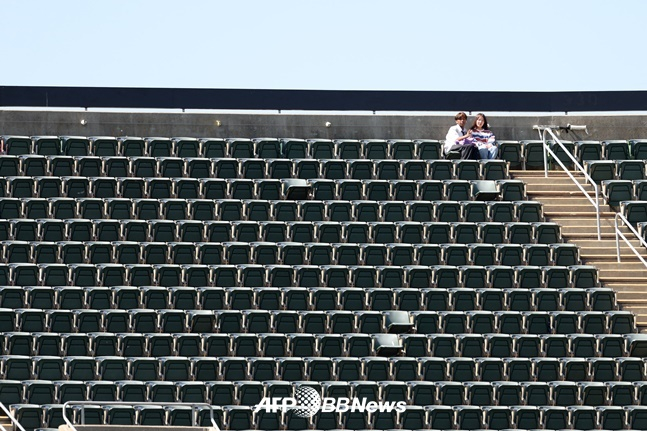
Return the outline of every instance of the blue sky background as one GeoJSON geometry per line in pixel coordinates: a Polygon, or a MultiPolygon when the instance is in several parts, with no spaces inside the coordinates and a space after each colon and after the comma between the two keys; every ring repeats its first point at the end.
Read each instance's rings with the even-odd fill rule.
{"type": "Polygon", "coordinates": [[[647,90],[644,49],[647,2],[595,0],[480,1],[282,0],[111,0],[0,0],[0,15],[2,19],[0,85],[111,86],[142,87],[397,90],[544,91],[615,90],[647,90]]]}

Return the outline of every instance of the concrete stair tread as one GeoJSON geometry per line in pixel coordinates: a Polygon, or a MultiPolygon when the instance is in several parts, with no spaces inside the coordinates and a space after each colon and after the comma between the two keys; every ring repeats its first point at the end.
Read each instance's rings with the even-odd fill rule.
{"type": "MultiPolygon", "coordinates": [[[[578,241],[577,245],[581,248],[594,246],[598,243],[600,247],[613,247],[615,250],[616,244],[615,238],[613,239],[603,239],[599,241],[597,239],[589,240],[582,240],[578,241]]],[[[629,242],[636,247],[640,244],[637,238],[634,240],[629,242]]],[[[620,243],[620,247],[630,249],[621,239],[620,243]]]]}
{"type": "Polygon", "coordinates": [[[602,288],[603,287],[607,288],[611,288],[619,292],[640,292],[647,291],[647,284],[643,284],[623,282],[608,282],[603,284],[602,288]]]}
{"type": "Polygon", "coordinates": [[[617,293],[617,300],[622,302],[623,304],[628,305],[645,304],[643,305],[647,306],[647,300],[644,296],[646,292],[633,292],[629,293],[623,293],[625,294],[617,293]]]}
{"type": "MultiPolygon", "coordinates": [[[[564,226],[589,226],[594,228],[597,226],[597,222],[594,219],[593,221],[588,217],[584,217],[580,218],[567,216],[555,216],[557,217],[552,217],[550,221],[556,222],[561,224],[564,226]]],[[[615,227],[614,219],[616,214],[615,212],[610,216],[605,216],[600,218],[600,223],[601,227],[608,227],[612,229],[616,228],[615,227]]]]}
{"type": "MultiPolygon", "coordinates": [[[[527,187],[526,191],[528,195],[532,195],[535,199],[540,196],[544,197],[557,198],[555,199],[563,198],[582,199],[586,200],[586,197],[582,191],[577,188],[574,190],[568,185],[562,185],[558,184],[556,185],[543,185],[539,188],[527,187]]],[[[593,199],[595,195],[594,189],[587,186],[583,186],[589,196],[593,199]]]]}
{"type": "MultiPolygon", "coordinates": [[[[542,169],[537,170],[509,170],[510,177],[523,177],[525,180],[531,178],[546,178],[546,173],[549,178],[561,178],[570,179],[567,173],[560,169],[558,170],[548,170],[547,172],[542,169]]],[[[578,171],[568,171],[576,178],[580,178],[584,179],[584,176],[578,171]]]]}
{"type": "MultiPolygon", "coordinates": [[[[542,200],[544,211],[554,212],[558,211],[565,206],[569,209],[569,212],[595,212],[595,207],[588,202],[573,202],[573,199],[562,199],[561,202],[556,201],[556,198],[551,198],[542,200]]],[[[600,205],[600,214],[607,213],[613,213],[615,218],[615,212],[607,205],[600,205]]]]}
{"type": "MultiPolygon", "coordinates": [[[[579,205],[570,201],[569,199],[564,199],[564,202],[558,203],[544,201],[543,210],[544,212],[553,213],[563,211],[564,208],[568,208],[568,212],[578,212],[585,213],[590,212],[595,214],[595,207],[587,203],[585,204],[579,205]]],[[[600,215],[607,213],[613,213],[615,218],[615,213],[609,208],[600,207],[600,215]]]]}
{"type": "MultiPolygon", "coordinates": [[[[597,249],[593,247],[586,248],[580,249],[580,256],[581,260],[588,260],[586,261],[598,260],[617,261],[617,256],[615,247],[609,248],[601,247],[597,249]]],[[[637,261],[636,256],[628,250],[622,250],[620,255],[621,261],[625,261],[629,262],[633,261],[637,261]]]]}
{"type": "MultiPolygon", "coordinates": [[[[597,232],[569,232],[565,233],[562,227],[562,237],[567,240],[574,239],[581,239],[585,240],[592,239],[590,240],[597,239],[597,232]]],[[[615,233],[601,231],[600,236],[603,239],[615,239],[615,233]]]]}
{"type": "Polygon", "coordinates": [[[647,267],[643,263],[639,261],[633,262],[624,262],[619,263],[615,261],[611,262],[605,261],[597,261],[591,260],[586,263],[588,265],[593,265],[597,267],[601,270],[616,270],[647,271],[647,267]]]}
{"type": "MultiPolygon", "coordinates": [[[[542,190],[533,192],[533,191],[527,189],[527,193],[533,195],[533,198],[537,198],[539,195],[547,200],[553,200],[557,202],[561,200],[567,200],[576,202],[580,204],[590,203],[589,202],[585,195],[578,189],[577,191],[560,191],[542,190]]],[[[594,194],[588,194],[592,199],[596,199],[594,194]]],[[[605,204],[601,197],[599,200],[601,204],[605,204]]]]}
{"type": "MultiPolygon", "coordinates": [[[[595,219],[596,215],[595,211],[586,212],[582,211],[554,211],[548,210],[547,212],[544,208],[544,217],[563,217],[567,216],[580,217],[592,217],[595,219]]],[[[600,212],[600,217],[606,217],[615,216],[615,211],[614,213],[608,212],[600,212]]]]}
{"type": "Polygon", "coordinates": [[[644,285],[647,289],[647,284],[643,284],[639,282],[636,282],[637,280],[644,279],[644,277],[632,277],[628,275],[608,273],[609,272],[600,272],[599,275],[600,282],[606,286],[609,283],[622,283],[626,285],[636,284],[637,285],[644,285]]]}
{"type": "MultiPolygon", "coordinates": [[[[580,255],[581,261],[586,265],[599,266],[592,262],[596,262],[594,261],[601,262],[614,263],[618,261],[615,254],[611,256],[592,254],[588,255],[580,255]]],[[[631,263],[629,257],[622,256],[622,261],[625,262],[631,263]]],[[[630,270],[635,271],[636,269],[630,270]]]]}

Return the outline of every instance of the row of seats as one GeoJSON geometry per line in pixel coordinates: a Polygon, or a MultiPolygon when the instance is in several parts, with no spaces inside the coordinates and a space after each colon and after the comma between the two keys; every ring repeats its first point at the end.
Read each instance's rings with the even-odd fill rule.
{"type": "Polygon", "coordinates": [[[0,193],[4,196],[18,198],[29,198],[33,197],[48,198],[58,197],[81,198],[91,197],[102,198],[145,198],[164,199],[168,198],[195,199],[205,198],[210,199],[220,199],[230,197],[238,199],[253,199],[257,193],[262,196],[267,200],[272,199],[278,200],[283,197],[282,190],[286,184],[280,180],[264,180],[260,181],[242,180],[179,178],[105,177],[83,177],[79,176],[49,177],[7,176],[2,179],[0,193]],[[228,193],[231,187],[232,193],[228,193]]]}
{"type": "Polygon", "coordinates": [[[630,181],[632,180],[637,181],[645,179],[645,160],[624,160],[620,161],[608,160],[593,160],[584,162],[585,170],[592,180],[598,184],[604,181],[612,180],[616,179],[630,181]]]}
{"type": "Polygon", "coordinates": [[[380,311],[396,310],[409,311],[534,311],[609,311],[617,309],[615,292],[609,288],[526,289],[517,287],[509,289],[469,288],[442,288],[422,289],[412,288],[320,288],[232,287],[228,288],[212,287],[115,286],[111,287],[43,286],[0,286],[0,307],[16,309],[31,308],[51,310],[56,309],[171,309],[249,310],[253,309],[270,310],[328,310],[339,309],[353,311],[365,310],[380,311]]]}
{"type": "MultiPolygon", "coordinates": [[[[618,208],[619,212],[626,217],[629,222],[635,226],[647,221],[647,181],[643,180],[626,181],[624,180],[608,180],[602,182],[602,193],[606,201],[610,206],[618,208]]],[[[641,237],[645,238],[644,233],[641,237]]]]}
{"type": "MultiPolygon", "coordinates": [[[[281,357],[285,356],[310,357],[369,356],[384,352],[388,346],[376,342],[373,335],[356,333],[344,334],[267,333],[205,333],[199,334],[171,333],[43,333],[8,332],[0,339],[4,362],[3,377],[12,379],[44,378],[39,374],[34,374],[36,362],[29,357],[55,358],[64,357],[76,358],[66,369],[66,374],[70,379],[85,380],[96,378],[86,374],[76,374],[74,361],[85,363],[88,356],[104,357],[123,356],[160,357],[164,356],[209,357],[244,356],[281,357]]],[[[405,358],[390,358],[399,362],[430,356],[438,357],[505,358],[514,357],[527,358],[540,357],[613,358],[642,353],[642,340],[634,340],[635,335],[609,334],[534,334],[460,333],[456,334],[398,334],[399,343],[395,338],[389,339],[392,348],[404,352],[405,358]]],[[[298,319],[288,313],[276,312],[273,324],[281,331],[298,330],[298,319]]],[[[156,316],[144,313],[130,313],[132,317],[148,317],[151,323],[147,329],[154,327],[156,316]]],[[[48,314],[53,320],[66,314],[52,312],[48,314]]],[[[53,325],[62,326],[61,319],[53,325]]],[[[479,322],[473,318],[470,323],[479,322]]]]}
{"type": "MultiPolygon", "coordinates": [[[[301,158],[330,159],[340,158],[347,159],[418,159],[425,160],[440,159],[442,141],[424,140],[409,141],[405,140],[340,140],[334,141],[322,139],[236,139],[155,138],[57,137],[36,137],[2,136],[2,146],[5,152],[11,155],[30,154],[84,156],[112,156],[195,157],[218,158],[232,157],[239,158],[282,158],[297,159],[301,158]]],[[[609,141],[593,141],[563,142],[567,149],[581,161],[606,159],[610,160],[647,159],[647,140],[609,141]]],[[[509,162],[515,167],[537,168],[543,166],[543,154],[542,141],[498,141],[500,158],[509,162]]],[[[564,154],[560,147],[549,141],[551,147],[562,161],[570,165],[571,161],[564,154]]]]}
{"type": "Polygon", "coordinates": [[[227,157],[244,158],[305,158],[328,159],[340,158],[395,159],[441,159],[441,143],[436,140],[382,140],[378,139],[362,140],[341,139],[337,140],[321,139],[233,138],[224,139],[208,138],[119,137],[35,136],[31,137],[6,135],[0,138],[4,151],[8,154],[28,154],[86,156],[107,156],[196,157],[219,158],[227,157]]]}
{"type": "Polygon", "coordinates": [[[562,243],[561,226],[552,222],[529,223],[525,222],[456,222],[452,223],[424,222],[272,222],[238,221],[164,220],[156,219],[142,220],[120,219],[46,219],[17,218],[0,220],[0,240],[57,242],[70,241],[110,241],[166,242],[217,243],[242,242],[246,243],[267,242],[276,243],[280,248],[290,243],[306,244],[314,242],[368,244],[468,244],[529,244],[544,245],[562,243]]]}
{"type": "MultiPolygon", "coordinates": [[[[75,213],[86,219],[103,219],[109,216],[121,219],[160,219],[162,215],[169,220],[187,220],[190,214],[197,220],[245,221],[323,221],[402,222],[406,221],[423,222],[439,221],[444,222],[544,222],[542,204],[536,201],[488,202],[466,201],[372,201],[365,200],[351,201],[323,201],[251,200],[229,199],[206,200],[162,199],[112,199],[88,198],[75,200],[62,198],[52,202],[52,211],[58,219],[74,218],[75,213]]],[[[21,218],[23,201],[16,198],[2,198],[0,202],[0,214],[4,219],[21,218]]],[[[39,211],[47,212],[47,202],[41,199],[39,211]]],[[[35,205],[35,201],[29,200],[28,204],[35,205]]]]}
{"type": "Polygon", "coordinates": [[[620,204],[620,212],[635,228],[639,223],[647,221],[647,201],[621,201],[620,204]]]}
{"type": "Polygon", "coordinates": [[[151,177],[197,179],[215,178],[226,179],[246,178],[251,179],[285,179],[296,178],[305,179],[324,178],[328,179],[385,180],[448,180],[453,178],[464,180],[501,180],[509,177],[507,161],[499,160],[489,160],[475,161],[471,160],[371,159],[356,159],[338,158],[322,159],[306,158],[300,159],[278,158],[213,158],[135,157],[100,157],[86,156],[82,157],[26,155],[20,156],[0,155],[0,167],[6,171],[6,176],[15,176],[64,178],[77,176],[98,178],[113,177],[151,177]]]}
{"type": "MultiPolygon", "coordinates": [[[[423,289],[433,287],[446,288],[463,287],[480,288],[484,287],[499,288],[592,288],[600,286],[596,267],[587,265],[555,266],[516,266],[490,265],[486,266],[418,265],[393,266],[299,265],[271,265],[269,271],[262,265],[244,265],[242,269],[235,265],[177,264],[54,264],[11,263],[0,265],[0,286],[61,286],[65,285],[90,286],[148,286],[152,285],[173,286],[208,286],[233,287],[242,285],[252,287],[270,286],[275,287],[385,287],[389,288],[406,287],[423,289]]],[[[132,247],[140,247],[136,242],[132,247]]]]}
{"type": "MultiPolygon", "coordinates": [[[[335,243],[317,242],[311,243],[289,242],[234,242],[212,243],[177,242],[93,241],[62,241],[54,242],[9,240],[0,242],[0,263],[107,263],[188,264],[201,263],[205,264],[314,265],[382,266],[433,265],[443,264],[456,266],[467,265],[489,266],[494,265],[516,266],[521,265],[543,266],[552,265],[568,266],[580,264],[578,246],[570,243],[544,244],[438,244],[378,243],[335,243]]],[[[153,231],[160,225],[152,224],[153,231]]]]}
{"type": "MultiPolygon", "coordinates": [[[[2,358],[6,376],[0,383],[0,398],[5,404],[24,401],[6,399],[6,387],[15,387],[21,382],[48,382],[53,389],[52,381],[72,382],[133,380],[138,381],[195,382],[203,385],[221,375],[216,384],[224,385],[223,381],[266,381],[298,382],[306,380],[325,382],[387,381],[404,386],[405,382],[425,381],[427,387],[444,382],[452,382],[450,387],[463,389],[460,383],[478,381],[484,386],[490,387],[489,382],[558,382],[562,385],[568,384],[572,391],[578,384],[605,383],[616,381],[645,383],[645,363],[642,358],[629,357],[611,358],[557,358],[535,357],[530,358],[458,357],[387,358],[381,357],[234,357],[112,357],[36,357],[8,356],[2,358]],[[33,376],[39,380],[30,380],[33,376]]],[[[56,402],[56,399],[50,399],[40,404],[56,402]]],[[[459,398],[455,404],[465,402],[459,398]]],[[[577,398],[568,404],[578,403],[577,398]]],[[[36,400],[27,398],[28,403],[36,400]]]]}
{"type": "MultiPolygon", "coordinates": [[[[179,406],[175,405],[155,406],[145,405],[135,406],[113,405],[100,406],[92,405],[88,406],[70,405],[66,412],[67,418],[74,424],[102,424],[124,425],[128,424],[137,425],[157,426],[164,425],[188,427],[198,425],[208,427],[212,426],[208,407],[179,406]]],[[[43,405],[27,404],[11,404],[11,411],[25,429],[31,430],[38,429],[51,431],[66,423],[63,418],[63,404],[47,404],[43,405]]],[[[219,409],[216,417],[220,423],[221,414],[219,409]]]]}
{"type": "Polygon", "coordinates": [[[293,332],[302,331],[314,334],[335,333],[339,334],[352,333],[378,334],[385,331],[398,333],[415,331],[419,334],[459,334],[469,332],[477,333],[534,334],[612,333],[616,334],[631,333],[635,331],[635,320],[631,312],[619,311],[494,311],[419,311],[389,310],[385,311],[363,310],[302,311],[230,310],[132,309],[128,310],[114,309],[49,310],[29,308],[25,309],[0,309],[0,327],[4,332],[19,331],[31,333],[36,332],[130,332],[151,333],[155,332],[174,333],[236,333],[245,332],[254,333],[293,332]]]}
{"type": "Polygon", "coordinates": [[[619,206],[620,202],[625,201],[637,200],[640,201],[647,201],[647,180],[606,180],[602,182],[602,193],[608,204],[615,207],[619,206]]]}
{"type": "MultiPolygon", "coordinates": [[[[29,198],[35,195],[44,198],[66,195],[76,198],[80,195],[102,198],[124,197],[131,198],[156,197],[156,195],[168,195],[183,199],[195,199],[204,197],[210,199],[250,199],[279,200],[284,198],[287,187],[298,182],[294,180],[262,179],[228,179],[210,178],[206,179],[186,178],[98,177],[7,176],[1,184],[0,192],[3,196],[29,198]]],[[[394,200],[407,201],[419,199],[427,201],[442,200],[492,200],[500,198],[505,201],[523,200],[526,196],[525,185],[521,180],[474,181],[460,180],[345,180],[312,179],[300,185],[313,187],[310,196],[316,200],[372,200],[377,201],[394,200]]]]}
{"type": "MultiPolygon", "coordinates": [[[[239,430],[312,429],[316,430],[351,429],[372,429],[379,430],[400,429],[398,425],[406,426],[405,430],[428,429],[454,429],[455,425],[467,430],[488,429],[496,430],[513,429],[606,429],[611,430],[624,429],[626,424],[632,429],[643,429],[647,420],[646,406],[529,406],[525,405],[511,406],[408,406],[402,412],[390,411],[379,411],[367,413],[348,410],[344,413],[332,412],[319,412],[312,418],[304,418],[290,412],[259,410],[255,411],[249,406],[225,405],[221,407],[213,405],[215,420],[220,430],[239,430]]],[[[71,405],[66,415],[75,424],[166,426],[189,426],[194,423],[207,427],[212,427],[208,407],[194,406],[134,405],[120,405],[91,406],[71,405]]],[[[30,404],[16,404],[11,406],[13,412],[28,429],[38,429],[48,425],[52,430],[63,424],[62,412],[63,406],[59,404],[49,404],[42,406],[30,404]]]]}
{"type": "Polygon", "coordinates": [[[525,196],[525,186],[517,180],[482,181],[448,180],[390,181],[380,180],[280,180],[165,178],[103,177],[25,177],[7,176],[1,180],[0,196],[27,199],[34,197],[46,198],[65,197],[80,199],[90,197],[106,199],[117,198],[190,199],[202,199],[281,200],[285,198],[305,200],[312,196],[316,200],[328,201],[333,200],[355,201],[364,200],[380,201],[397,200],[405,201],[420,200],[428,201],[443,200],[498,200],[502,192],[506,201],[522,200],[525,196]]]}
{"type": "Polygon", "coordinates": [[[602,141],[584,140],[572,142],[568,141],[562,142],[569,152],[575,156],[579,162],[599,160],[624,160],[635,159],[640,160],[644,158],[639,157],[645,150],[645,141],[639,140],[608,140],[602,141]]]}
{"type": "Polygon", "coordinates": [[[253,406],[261,402],[264,397],[293,397],[293,390],[306,386],[312,388],[324,397],[339,398],[365,398],[369,401],[386,403],[404,402],[406,406],[460,406],[464,405],[481,406],[497,405],[502,406],[528,405],[533,406],[620,406],[647,405],[647,384],[643,381],[580,382],[560,381],[543,382],[481,381],[473,382],[443,381],[439,382],[419,381],[304,381],[295,383],[280,381],[182,381],[90,380],[85,382],[76,380],[51,381],[45,380],[11,381],[1,383],[0,396],[4,402],[11,404],[26,403],[42,405],[80,401],[122,402],[126,403],[149,402],[169,403],[173,402],[206,403],[222,406],[234,405],[253,406]]]}
{"type": "MultiPolygon", "coordinates": [[[[420,180],[416,181],[404,180],[355,180],[347,179],[341,180],[311,179],[307,181],[312,187],[312,197],[316,200],[360,200],[364,199],[381,201],[388,200],[413,200],[417,199],[426,201],[445,200],[493,200],[514,201],[526,199],[526,187],[522,180],[507,179],[494,181],[488,180],[420,180]]],[[[224,180],[229,182],[230,197],[239,192],[238,185],[240,180],[224,180]]],[[[264,180],[254,180],[259,184],[264,180]]]]}
{"type": "Polygon", "coordinates": [[[635,430],[644,427],[647,420],[647,412],[643,406],[606,406],[592,407],[574,406],[570,407],[556,406],[539,407],[535,406],[486,407],[470,406],[409,406],[401,413],[381,412],[370,413],[347,411],[343,413],[332,412],[328,413],[320,412],[309,420],[301,419],[288,413],[253,413],[250,407],[241,406],[235,407],[224,406],[223,411],[223,424],[228,430],[257,429],[276,429],[284,423],[288,429],[301,429],[310,426],[314,429],[385,429],[393,429],[392,425],[407,427],[403,429],[428,429],[443,430],[456,429],[469,430],[488,429],[566,429],[572,426],[578,429],[621,429],[628,424],[635,430]]]}
{"type": "MultiPolygon", "coordinates": [[[[561,141],[567,150],[581,163],[588,160],[647,160],[647,140],[636,139],[627,141],[623,140],[591,141],[561,141]]],[[[543,144],[541,140],[528,140],[526,141],[502,141],[498,142],[500,158],[509,162],[512,169],[536,169],[543,168],[544,164],[543,144]]],[[[560,146],[549,140],[547,144],[563,164],[569,167],[573,166],[572,160],[568,157],[560,146]]],[[[551,156],[547,154],[547,159],[550,165],[557,165],[551,156]]]]}

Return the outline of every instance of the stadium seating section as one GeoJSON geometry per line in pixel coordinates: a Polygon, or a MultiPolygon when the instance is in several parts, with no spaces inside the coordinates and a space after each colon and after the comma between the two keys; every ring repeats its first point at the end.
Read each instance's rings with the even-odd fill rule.
{"type": "MultiPolygon", "coordinates": [[[[500,142],[501,161],[443,160],[439,140],[220,139],[107,137],[3,136],[5,155],[0,156],[0,397],[26,429],[55,428],[63,423],[62,403],[71,402],[67,417],[88,423],[159,425],[210,425],[207,407],[137,405],[147,402],[213,403],[219,427],[230,430],[263,429],[600,429],[647,428],[647,371],[633,314],[618,309],[615,291],[600,286],[596,268],[582,264],[577,246],[563,242],[559,225],[545,221],[541,204],[528,199],[523,181],[510,179],[509,170],[544,166],[538,141],[500,142]],[[405,412],[322,413],[306,420],[288,412],[252,411],[263,397],[287,397],[304,384],[323,396],[406,402],[405,412]],[[121,405],[80,406],[72,401],[121,401],[121,405]]],[[[646,141],[569,142],[607,198],[634,222],[647,221],[646,141]]]]}

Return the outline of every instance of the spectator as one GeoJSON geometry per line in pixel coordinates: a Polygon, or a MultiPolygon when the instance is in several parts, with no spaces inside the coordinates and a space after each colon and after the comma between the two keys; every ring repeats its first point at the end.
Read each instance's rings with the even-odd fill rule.
{"type": "Polygon", "coordinates": [[[487,120],[484,114],[478,113],[470,130],[471,134],[470,133],[469,141],[477,146],[480,155],[480,159],[495,159],[498,154],[498,147],[496,146],[494,133],[487,129],[488,125],[487,120]]]}
{"type": "Polygon", "coordinates": [[[467,120],[467,116],[464,112],[460,112],[455,115],[455,120],[456,124],[449,129],[445,139],[444,149],[445,155],[449,154],[451,152],[456,152],[460,153],[460,158],[464,159],[479,160],[479,152],[477,146],[468,139],[471,135],[472,131],[465,131],[465,125],[467,120]]]}

